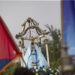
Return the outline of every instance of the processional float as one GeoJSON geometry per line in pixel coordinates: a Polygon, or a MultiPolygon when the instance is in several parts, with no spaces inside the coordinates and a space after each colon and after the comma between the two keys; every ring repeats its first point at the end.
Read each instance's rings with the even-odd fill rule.
{"type": "MultiPolygon", "coordinates": [[[[22,55],[25,62],[25,66],[27,66],[29,68],[34,68],[32,67],[36,68],[40,67],[41,65],[41,67],[46,66],[50,66],[48,65],[49,61],[49,57],[47,57],[48,63],[47,62],[43,55],[41,51],[41,38],[46,36],[49,32],[46,32],[46,30],[42,30],[39,26],[39,23],[34,20],[35,19],[29,18],[27,19],[26,19],[24,23],[22,25],[22,32],[20,32],[20,33],[16,35],[16,37],[19,41],[19,45],[20,49],[23,54],[24,55],[22,55]],[[24,42],[25,44],[25,40],[31,41],[30,42],[30,47],[29,45],[27,51],[25,48],[24,42]],[[39,42],[36,44],[35,41],[39,42]],[[33,32],[34,31],[36,32],[33,32]]],[[[23,62],[21,60],[21,66],[24,66],[23,62]]],[[[49,56],[48,53],[48,47],[47,50],[47,56],[49,56]]]]}

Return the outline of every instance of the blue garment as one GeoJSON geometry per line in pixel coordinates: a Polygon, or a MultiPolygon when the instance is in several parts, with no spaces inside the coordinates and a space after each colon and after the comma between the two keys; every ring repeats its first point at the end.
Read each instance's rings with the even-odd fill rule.
{"type": "MultiPolygon", "coordinates": [[[[31,49],[31,45],[29,46],[28,47],[27,51],[24,57],[24,59],[28,67],[29,68],[33,68],[32,64],[33,63],[31,62],[36,63],[36,67],[38,68],[39,67],[48,66],[48,64],[46,60],[41,51],[37,45],[38,44],[34,44],[34,50],[33,50],[31,49]],[[32,50],[32,52],[30,51],[32,50]],[[36,54],[35,55],[35,53],[36,53],[36,54]]],[[[35,68],[35,67],[34,66],[34,68],[35,68]]]]}

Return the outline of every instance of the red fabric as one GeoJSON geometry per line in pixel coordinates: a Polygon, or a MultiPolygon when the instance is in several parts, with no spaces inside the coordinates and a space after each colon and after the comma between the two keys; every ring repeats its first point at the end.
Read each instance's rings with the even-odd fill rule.
{"type": "Polygon", "coordinates": [[[7,59],[15,57],[17,54],[21,54],[20,53],[18,50],[18,49],[15,44],[12,38],[11,34],[9,34],[8,28],[6,26],[4,22],[0,16],[0,59],[7,59]]]}

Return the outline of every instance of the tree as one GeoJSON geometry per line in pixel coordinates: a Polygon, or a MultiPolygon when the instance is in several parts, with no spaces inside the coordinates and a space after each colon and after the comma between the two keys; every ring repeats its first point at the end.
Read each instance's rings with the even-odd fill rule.
{"type": "Polygon", "coordinates": [[[2,75],[13,75],[14,72],[17,67],[20,67],[20,63],[18,62],[19,63],[14,63],[7,68],[2,72],[2,75]]]}
{"type": "MultiPolygon", "coordinates": [[[[46,26],[48,29],[50,33],[49,36],[50,37],[53,39],[48,41],[49,53],[50,57],[49,55],[50,61],[50,66],[53,68],[58,67],[60,63],[60,39],[61,35],[60,30],[55,28],[51,25],[52,26],[46,25],[46,26]]],[[[46,50],[44,49],[46,48],[42,47],[42,51],[44,54],[45,55],[46,55],[44,51],[46,50]]]]}

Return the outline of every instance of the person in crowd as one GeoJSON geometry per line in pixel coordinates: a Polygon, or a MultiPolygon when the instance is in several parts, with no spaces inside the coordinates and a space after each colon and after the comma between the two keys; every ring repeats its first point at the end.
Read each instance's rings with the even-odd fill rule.
{"type": "Polygon", "coordinates": [[[16,68],[14,72],[14,75],[35,75],[35,73],[31,70],[27,68],[21,67],[17,68],[16,68]]]}

